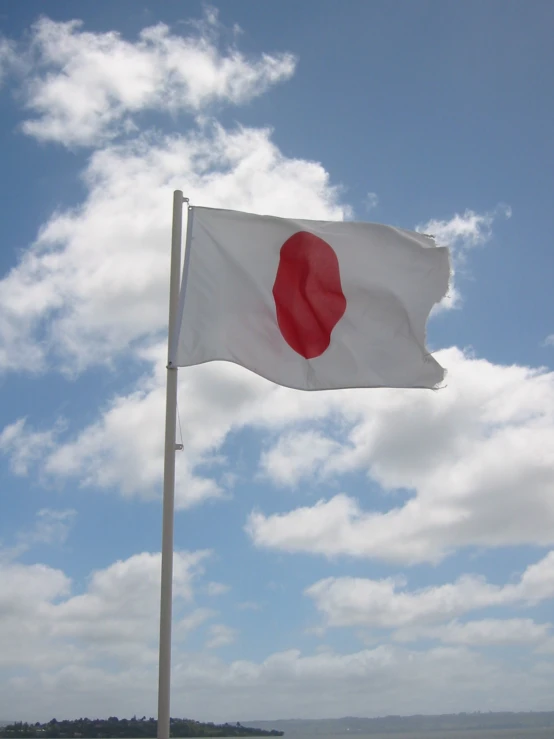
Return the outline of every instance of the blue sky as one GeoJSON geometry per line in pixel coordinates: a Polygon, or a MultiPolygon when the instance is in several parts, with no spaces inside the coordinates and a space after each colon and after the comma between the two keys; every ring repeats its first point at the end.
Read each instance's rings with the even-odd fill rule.
{"type": "Polygon", "coordinates": [[[554,569],[554,395],[551,273],[553,113],[548,74],[554,62],[550,39],[554,9],[550,3],[481,2],[227,2],[219,8],[194,2],[0,2],[0,145],[1,149],[0,424],[0,719],[41,719],[54,716],[155,714],[157,624],[169,236],[172,189],[179,188],[196,204],[307,218],[372,220],[430,231],[451,248],[455,271],[451,294],[428,323],[428,342],[448,371],[448,387],[436,393],[377,390],[303,394],[277,387],[239,368],[214,364],[180,371],[179,407],[185,448],[177,463],[175,644],[172,714],[215,720],[428,713],[468,710],[552,709],[554,569]]]}

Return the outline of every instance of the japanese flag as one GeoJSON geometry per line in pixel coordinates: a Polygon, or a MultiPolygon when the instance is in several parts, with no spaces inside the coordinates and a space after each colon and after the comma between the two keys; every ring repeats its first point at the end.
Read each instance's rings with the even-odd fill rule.
{"type": "Polygon", "coordinates": [[[361,387],[435,387],[443,380],[444,371],[424,346],[426,322],[433,305],[442,299],[448,290],[450,271],[448,248],[436,247],[431,237],[385,225],[369,223],[296,220],[199,207],[189,207],[189,242],[186,250],[176,334],[171,349],[172,366],[189,366],[216,360],[232,361],[278,384],[304,390],[361,387]]]}

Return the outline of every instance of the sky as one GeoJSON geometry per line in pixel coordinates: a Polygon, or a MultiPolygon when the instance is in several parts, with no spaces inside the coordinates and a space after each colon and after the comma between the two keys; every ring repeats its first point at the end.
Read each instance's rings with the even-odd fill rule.
{"type": "Polygon", "coordinates": [[[428,323],[428,345],[449,374],[439,391],[357,390],[305,393],[281,388],[237,366],[216,363],[180,370],[176,498],[172,715],[219,721],[501,710],[554,710],[554,320],[552,290],[554,107],[551,91],[553,3],[545,1],[338,0],[189,2],[0,0],[0,720],[34,720],[86,716],[154,716],[157,709],[157,653],[167,316],[172,191],[180,188],[193,204],[300,218],[370,220],[431,233],[452,251],[451,289],[428,323]]]}

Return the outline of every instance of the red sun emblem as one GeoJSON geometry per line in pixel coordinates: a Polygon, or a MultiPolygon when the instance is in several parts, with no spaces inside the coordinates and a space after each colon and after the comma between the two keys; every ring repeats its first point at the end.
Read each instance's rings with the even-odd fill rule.
{"type": "Polygon", "coordinates": [[[278,325],[285,340],[293,350],[306,359],[312,359],[324,353],[329,346],[333,329],[345,313],[347,302],[342,290],[338,259],[333,249],[327,242],[311,233],[300,231],[289,238],[281,247],[279,264],[273,290],[278,325]]]}

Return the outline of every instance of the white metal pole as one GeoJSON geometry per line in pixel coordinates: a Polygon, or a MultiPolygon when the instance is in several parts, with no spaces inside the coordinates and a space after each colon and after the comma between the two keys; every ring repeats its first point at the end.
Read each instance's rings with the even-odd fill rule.
{"type": "Polygon", "coordinates": [[[161,573],[159,667],[158,706],[158,722],[157,733],[158,739],[169,739],[170,732],[171,637],[172,619],[173,542],[174,534],[174,505],[177,393],[177,368],[170,365],[169,358],[171,354],[178,311],[181,263],[182,221],[183,204],[185,200],[181,191],[174,191],[172,230],[169,306],[167,386],[166,398],[165,454],[164,463],[162,548],[161,573]]]}

